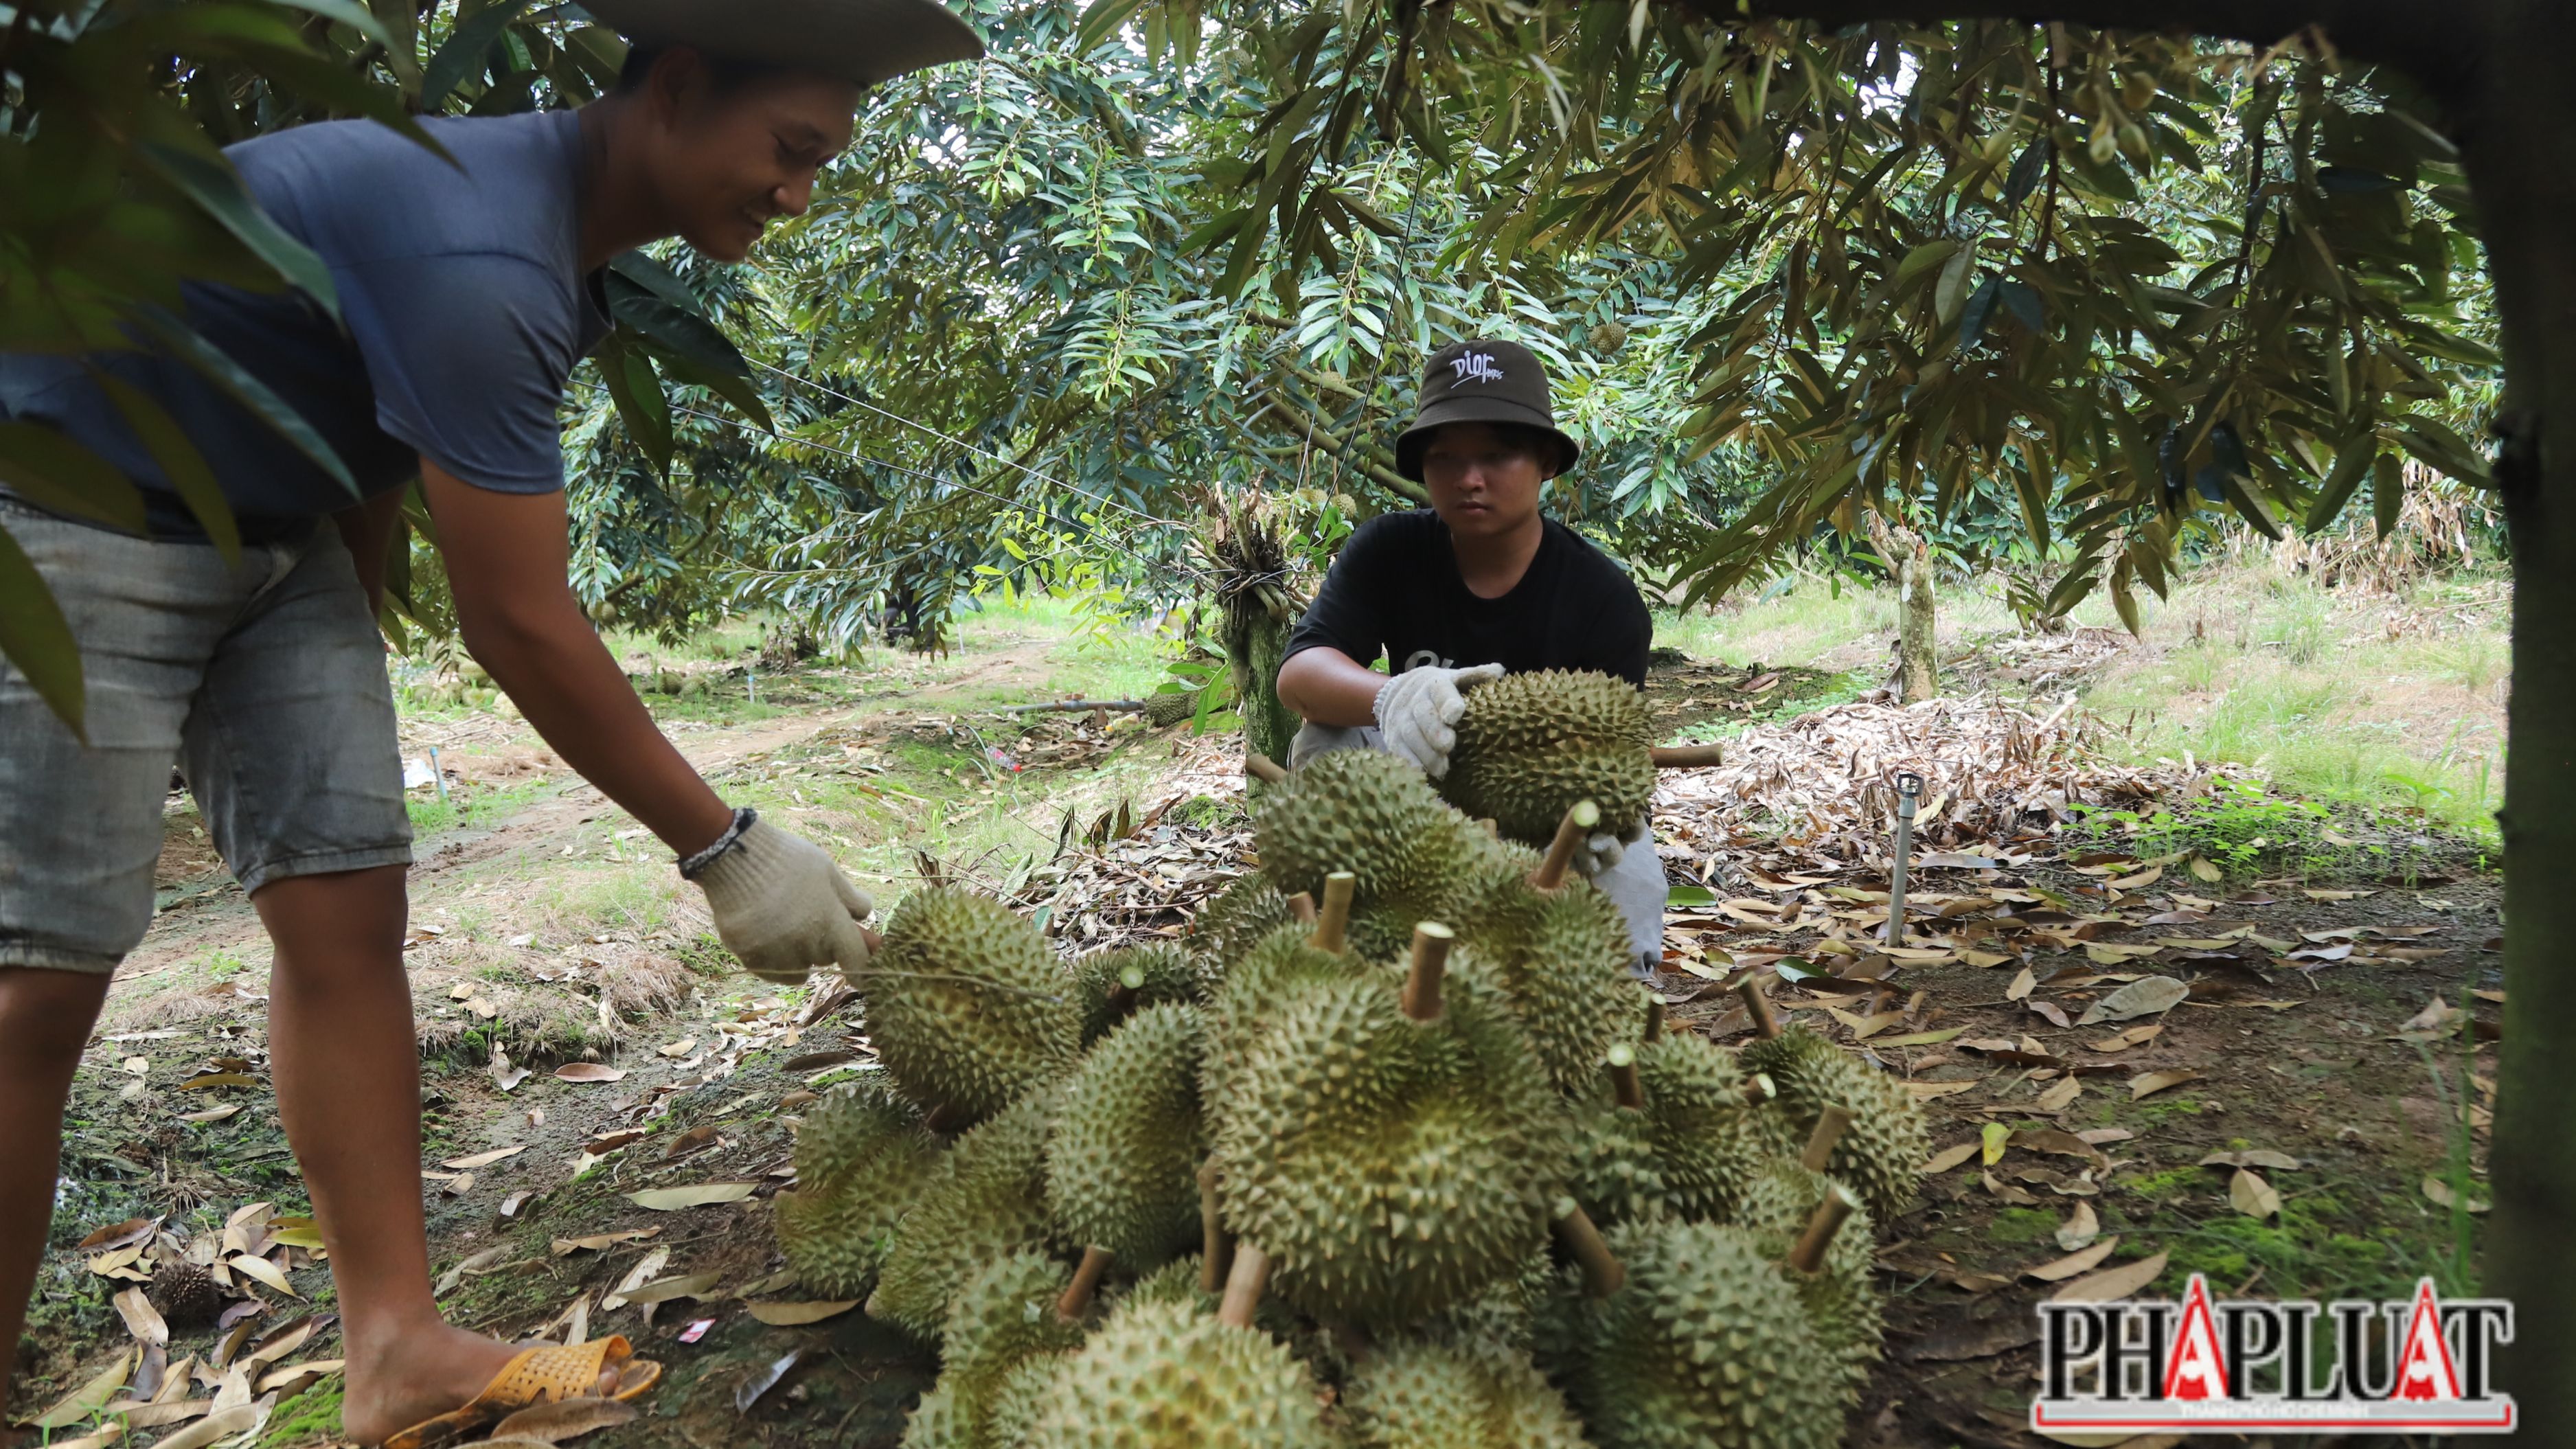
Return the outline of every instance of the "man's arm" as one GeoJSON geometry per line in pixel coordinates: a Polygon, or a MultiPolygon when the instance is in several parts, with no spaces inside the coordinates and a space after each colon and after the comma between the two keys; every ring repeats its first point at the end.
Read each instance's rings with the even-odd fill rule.
{"type": "Polygon", "coordinates": [[[707,847],[730,829],[733,814],[664,737],[584,614],[569,585],[567,512],[562,493],[507,494],[474,487],[423,457],[422,476],[466,645],[552,748],[573,768],[685,858],[707,847]]]}
{"type": "Polygon", "coordinates": [[[371,616],[382,612],[384,581],[392,537],[400,514],[402,491],[397,489],[331,515],[351,555],[356,572],[368,601],[371,616]]]}
{"type": "Polygon", "coordinates": [[[1376,725],[1375,701],[1390,679],[1364,666],[1340,650],[1327,646],[1316,646],[1299,651],[1282,664],[1275,685],[1281,703],[1307,721],[1329,727],[1361,727],[1376,725]]]}

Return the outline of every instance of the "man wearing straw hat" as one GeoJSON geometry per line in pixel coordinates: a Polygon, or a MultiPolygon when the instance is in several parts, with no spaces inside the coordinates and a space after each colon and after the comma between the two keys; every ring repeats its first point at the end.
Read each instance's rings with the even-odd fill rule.
{"type": "Polygon", "coordinates": [[[176,760],[275,946],[268,1020],[278,1104],[331,1256],[347,1364],[343,1427],[359,1443],[411,1446],[466,1438],[519,1406],[566,1395],[636,1396],[659,1376],[621,1340],[526,1351],[446,1325],[431,1292],[421,1205],[417,1054],[402,955],[410,833],[374,601],[401,490],[422,481],[467,645],[559,755],[671,847],[729,948],[764,979],[801,982],[816,965],[862,966],[870,901],[821,849],[725,804],[658,731],[571,593],[557,408],[570,370],[606,333],[602,267],[625,251],[675,235],[722,262],[742,259],[771,220],[805,211],[820,167],[847,145],[863,88],[912,70],[982,54],[975,32],[933,0],[586,0],[586,9],[634,40],[615,93],[579,110],[423,122],[446,156],[369,123],[320,123],[252,140],[227,153],[264,210],[330,268],[338,318],[298,294],[195,287],[185,301],[194,329],[295,410],[346,467],[357,493],[182,361],[144,350],[72,359],[0,354],[0,419],[61,432],[131,477],[149,503],[150,537],[107,530],[0,492],[9,532],[46,579],[80,643],[88,693],[86,739],[52,716],[23,675],[0,664],[0,1163],[0,1389],[48,1230],[65,1096],[114,971],[149,924],[164,791],[176,760]],[[210,542],[137,419],[161,419],[186,436],[240,528],[238,552],[210,542]]]}
{"type": "MultiPolygon", "coordinates": [[[[1427,362],[1414,421],[1397,440],[1397,471],[1427,488],[1432,507],[1374,518],[1351,534],[1292,639],[1276,684],[1280,700],[1306,721],[1292,748],[1292,764],[1336,748],[1379,748],[1398,754],[1437,779],[1445,775],[1465,692],[1507,672],[1556,669],[1599,671],[1644,687],[1652,627],[1643,599],[1617,564],[1539,508],[1544,485],[1574,464],[1581,448],[1553,422],[1549,383],[1535,354],[1509,341],[1473,338],[1438,349],[1427,362]],[[1383,656],[1387,674],[1368,667],[1383,656]]],[[[1650,980],[1661,955],[1666,884],[1642,817],[1592,837],[1575,861],[1628,917],[1638,976],[1650,980]]]]}

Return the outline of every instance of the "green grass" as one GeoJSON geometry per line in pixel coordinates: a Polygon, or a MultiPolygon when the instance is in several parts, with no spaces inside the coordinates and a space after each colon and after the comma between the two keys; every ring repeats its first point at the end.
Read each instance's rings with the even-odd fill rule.
{"type": "Polygon", "coordinates": [[[488,826],[509,816],[555,788],[547,783],[535,782],[494,789],[454,781],[443,799],[434,790],[406,795],[406,809],[415,837],[425,837],[470,825],[488,826]]]}
{"type": "MultiPolygon", "coordinates": [[[[1892,639],[1897,625],[1897,603],[1893,590],[1863,588],[1850,583],[1798,574],[1745,590],[1737,599],[1685,612],[1655,611],[1655,645],[1677,648],[1697,659],[1717,659],[1739,668],[1755,665],[1849,668],[1859,653],[1883,661],[1887,656],[1879,641],[1892,639]]],[[[1960,641],[2011,628],[2009,609],[1962,581],[1945,583],[1938,601],[1944,650],[1956,649],[1960,641]]],[[[1883,677],[1889,665],[1879,661],[1875,671],[1883,677]]]]}

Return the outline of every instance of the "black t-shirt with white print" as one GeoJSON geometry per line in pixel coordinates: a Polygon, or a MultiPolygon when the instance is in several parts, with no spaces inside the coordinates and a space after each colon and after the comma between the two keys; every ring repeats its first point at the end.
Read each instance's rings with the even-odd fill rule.
{"type": "Polygon", "coordinates": [[[1289,656],[1320,645],[1334,648],[1365,666],[1384,654],[1393,673],[1421,665],[1464,667],[1499,662],[1511,673],[1549,669],[1598,670],[1644,686],[1652,629],[1645,603],[1625,573],[1600,551],[1554,519],[1543,520],[1544,536],[1527,572],[1514,588],[1497,599],[1480,599],[1466,587],[1455,559],[1447,525],[1426,509],[1379,516],[1358,528],[1345,543],[1289,644],[1289,656]]]}

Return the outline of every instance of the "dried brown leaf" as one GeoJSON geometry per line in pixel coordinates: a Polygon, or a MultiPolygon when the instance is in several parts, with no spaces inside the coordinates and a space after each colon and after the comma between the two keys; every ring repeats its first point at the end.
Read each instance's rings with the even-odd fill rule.
{"type": "Polygon", "coordinates": [[[490,1437],[534,1440],[548,1444],[560,1443],[601,1429],[631,1423],[640,1412],[631,1404],[603,1398],[574,1398],[533,1406],[510,1415],[494,1426],[490,1437]]]}
{"type": "Polygon", "coordinates": [[[2026,1276],[2049,1282],[2061,1282],[2094,1269],[2116,1249],[2120,1241],[2119,1237],[2111,1236],[2050,1262],[2026,1270],[2026,1276]]]}
{"type": "Polygon", "coordinates": [[[2159,1253],[2151,1257],[2092,1274],[2067,1283],[2051,1296],[2050,1302],[2103,1302],[2129,1298],[2155,1281],[2167,1266],[2169,1254],[2159,1253]]]}

